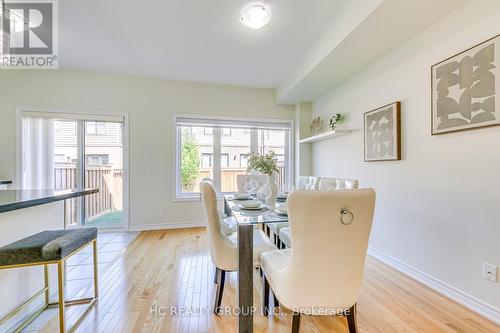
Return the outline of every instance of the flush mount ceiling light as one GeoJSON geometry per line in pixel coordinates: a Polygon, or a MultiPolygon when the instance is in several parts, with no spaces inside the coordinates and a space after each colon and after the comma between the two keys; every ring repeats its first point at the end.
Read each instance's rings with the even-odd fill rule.
{"type": "Polygon", "coordinates": [[[268,24],[271,18],[271,11],[270,7],[265,4],[261,2],[256,2],[246,5],[241,11],[241,17],[242,23],[249,27],[253,29],[259,29],[263,27],[268,24]]]}

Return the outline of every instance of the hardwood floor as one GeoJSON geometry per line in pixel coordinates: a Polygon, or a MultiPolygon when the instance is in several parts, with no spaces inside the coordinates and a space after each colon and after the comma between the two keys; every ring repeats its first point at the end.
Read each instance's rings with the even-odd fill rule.
{"type": "MultiPolygon", "coordinates": [[[[187,229],[143,232],[128,246],[127,250],[100,271],[100,300],[96,307],[81,324],[77,331],[83,333],[96,332],[236,332],[237,316],[228,314],[217,317],[211,315],[215,290],[213,281],[214,271],[207,248],[204,229],[187,229]],[[171,307],[177,307],[177,314],[171,312],[171,307]]],[[[360,332],[370,333],[413,332],[500,332],[500,327],[372,258],[368,258],[359,306],[359,322],[360,332]]],[[[345,319],[329,317],[304,317],[301,321],[301,332],[348,332],[345,319]]],[[[291,315],[285,311],[279,315],[267,318],[257,313],[254,326],[257,332],[290,332],[291,315]]],[[[222,306],[236,306],[236,273],[229,273],[226,278],[226,286],[222,306]]],[[[53,317],[40,331],[53,333],[57,330],[57,320],[53,317]]],[[[260,277],[255,273],[255,304],[260,304],[260,277]]],[[[90,293],[89,283],[82,283],[78,295],[90,293]]],[[[74,318],[78,307],[72,307],[67,317],[69,322],[74,318]]]]}

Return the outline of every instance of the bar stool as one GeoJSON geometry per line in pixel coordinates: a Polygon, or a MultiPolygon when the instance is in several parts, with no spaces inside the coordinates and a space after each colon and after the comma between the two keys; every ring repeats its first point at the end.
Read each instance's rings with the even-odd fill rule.
{"type": "Polygon", "coordinates": [[[88,228],[84,229],[43,231],[0,248],[0,270],[44,265],[44,287],[23,303],[0,320],[1,324],[12,318],[34,301],[41,295],[45,295],[45,302],[40,308],[26,318],[13,332],[20,332],[45,310],[52,307],[59,307],[59,319],[60,333],[70,332],[74,331],[95,304],[98,297],[97,252],[97,228],[88,228]],[[91,244],[93,245],[94,297],[71,300],[65,300],[64,282],[65,278],[65,261],[72,256],[91,244]],[[88,305],[72,326],[67,331],[65,320],[65,307],[83,304],[88,305]],[[58,302],[50,302],[49,275],[49,264],[56,264],[58,273],[58,302]]]}

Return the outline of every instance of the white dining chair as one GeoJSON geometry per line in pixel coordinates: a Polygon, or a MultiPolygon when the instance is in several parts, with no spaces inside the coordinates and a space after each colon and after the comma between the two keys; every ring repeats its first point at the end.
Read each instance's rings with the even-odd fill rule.
{"type": "MultiPolygon", "coordinates": [[[[359,180],[326,177],[322,177],[319,181],[318,191],[332,191],[340,189],[355,189],[359,188],[359,180]]],[[[288,224],[282,224],[277,230],[277,240],[275,240],[275,244],[280,248],[291,248],[291,242],[290,229],[288,224]]]]}
{"type": "Polygon", "coordinates": [[[359,182],[358,180],[350,179],[346,179],[344,180],[345,184],[345,189],[355,189],[359,188],[359,182]]]}
{"type": "Polygon", "coordinates": [[[282,249],[287,248],[291,248],[291,243],[290,230],[289,223],[287,226],[283,226],[278,232],[278,239],[276,244],[278,248],[282,249]]]}
{"type": "Polygon", "coordinates": [[[276,246],[280,246],[279,245],[280,238],[279,240],[280,231],[284,228],[288,228],[289,227],[289,223],[287,222],[277,222],[275,223],[270,223],[266,224],[266,225],[273,234],[273,240],[276,246]]]}
{"type": "MultiPolygon", "coordinates": [[[[214,280],[217,284],[217,288],[215,300],[214,312],[216,315],[220,314],[220,309],[224,288],[226,272],[238,271],[238,260],[237,233],[228,234],[223,230],[219,214],[217,208],[217,199],[215,190],[211,182],[204,181],[200,183],[200,190],[207,218],[207,229],[208,243],[212,261],[216,268],[216,272],[214,280]]],[[[276,250],[276,248],[267,236],[260,230],[254,229],[253,238],[254,244],[253,249],[254,266],[260,267],[260,254],[266,251],[276,250]]]]}
{"type": "Polygon", "coordinates": [[[313,190],[318,190],[320,180],[322,179],[318,177],[310,177],[310,179],[309,183],[306,187],[306,190],[315,191],[313,190]]]}
{"type": "MultiPolygon", "coordinates": [[[[356,305],[359,296],[365,261],[375,206],[375,191],[371,189],[324,191],[295,191],[290,194],[288,200],[288,209],[290,225],[290,234],[293,245],[290,249],[266,252],[261,254],[261,263],[264,274],[263,295],[268,295],[269,286],[281,305],[294,311],[292,323],[292,332],[299,332],[301,314],[323,315],[332,313],[339,309],[344,310],[351,333],[357,332],[356,305]]],[[[268,314],[268,297],[263,297],[265,313],[268,314]]]]}
{"type": "Polygon", "coordinates": [[[246,181],[252,180],[256,180],[258,184],[258,188],[267,183],[267,176],[265,175],[237,175],[237,187],[238,193],[245,193],[244,185],[246,181]]]}
{"type": "MultiPolygon", "coordinates": [[[[286,230],[289,226],[288,222],[281,222],[268,224],[266,226],[269,230],[273,232],[275,245],[281,248],[283,246],[290,247],[291,241],[289,237],[289,230],[286,230]]],[[[321,178],[317,177],[309,176],[302,176],[298,178],[297,186],[297,190],[307,190],[311,191],[318,190],[320,184],[321,178]]]]}
{"type": "Polygon", "coordinates": [[[311,180],[309,179],[312,177],[308,176],[300,176],[297,181],[296,189],[299,190],[305,190],[307,185],[309,184],[311,180]]]}
{"type": "Polygon", "coordinates": [[[359,181],[355,179],[332,178],[330,177],[322,177],[319,182],[318,190],[323,191],[328,191],[346,189],[355,189],[359,188],[359,181]]]}
{"type": "Polygon", "coordinates": [[[329,191],[336,190],[337,188],[337,178],[323,177],[322,177],[319,183],[319,190],[322,191],[329,191]]]}

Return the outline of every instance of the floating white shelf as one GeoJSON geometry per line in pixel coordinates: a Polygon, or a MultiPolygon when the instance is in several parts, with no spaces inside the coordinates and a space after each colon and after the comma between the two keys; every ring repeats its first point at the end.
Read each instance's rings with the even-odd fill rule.
{"type": "Polygon", "coordinates": [[[346,134],[351,133],[351,130],[345,129],[336,129],[338,130],[330,131],[313,136],[300,140],[300,143],[311,143],[328,139],[342,135],[346,134]]]}

